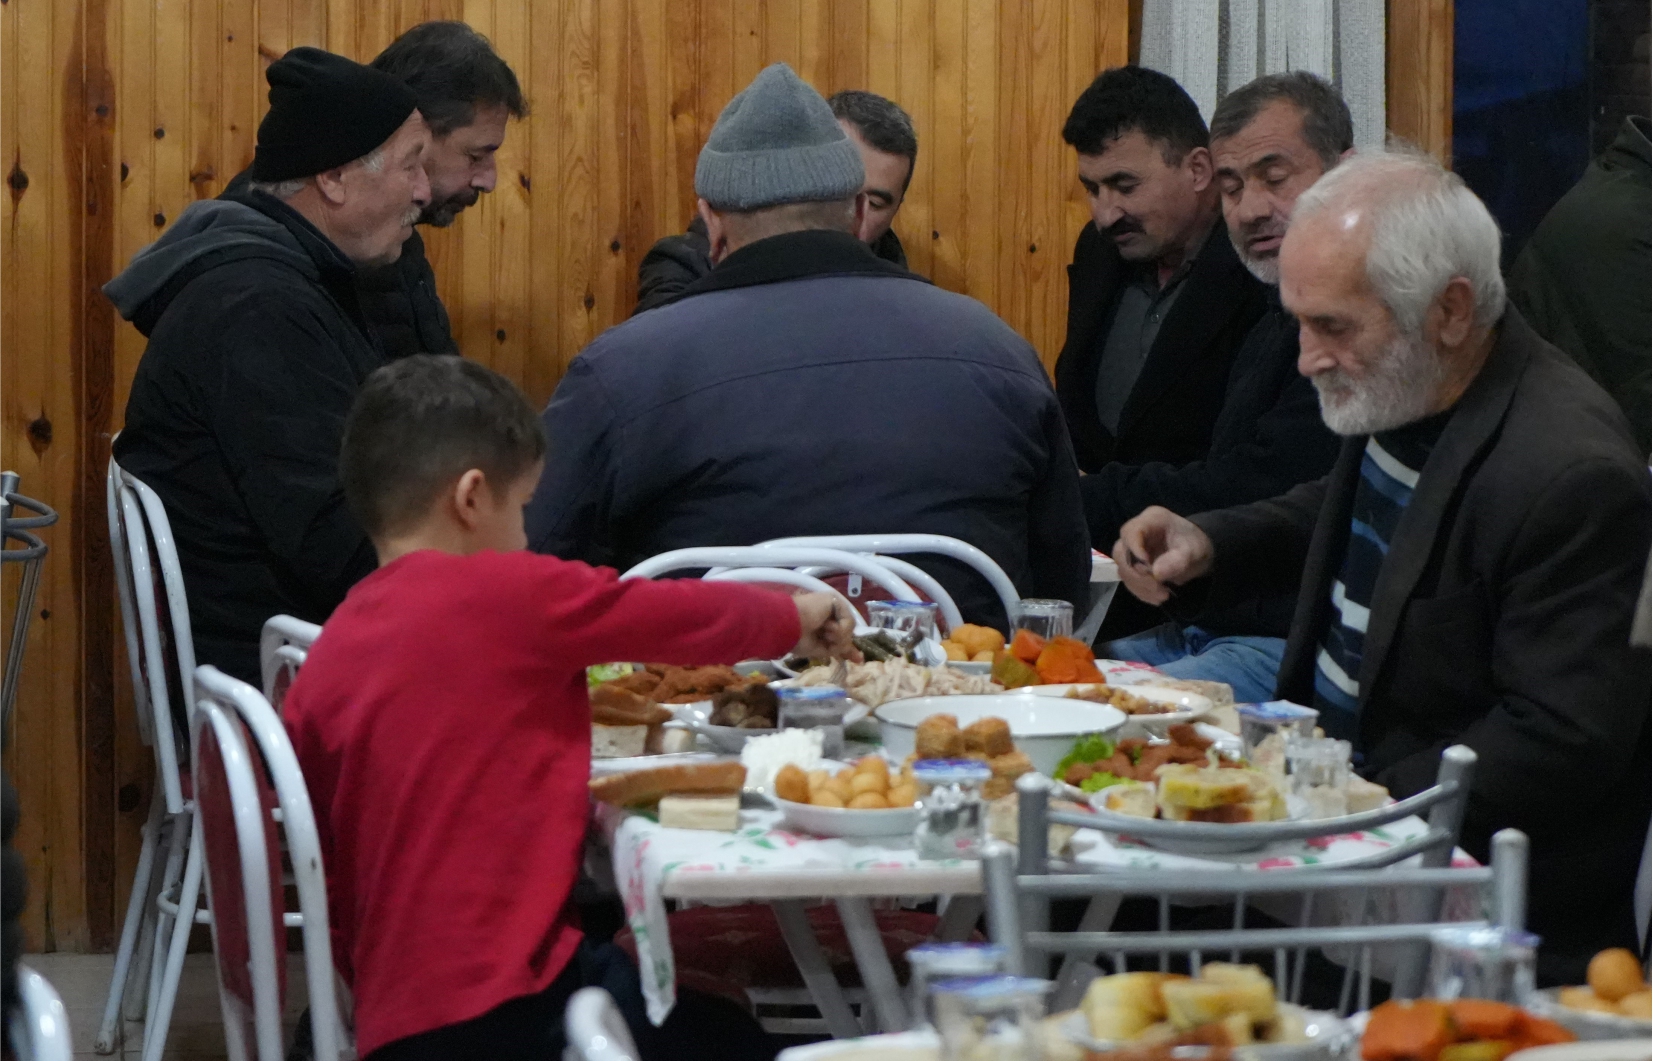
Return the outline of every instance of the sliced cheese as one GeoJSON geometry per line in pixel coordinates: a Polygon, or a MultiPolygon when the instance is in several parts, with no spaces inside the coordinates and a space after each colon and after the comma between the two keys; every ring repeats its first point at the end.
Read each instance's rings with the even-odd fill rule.
{"type": "Polygon", "coordinates": [[[714,831],[735,831],[739,824],[739,796],[668,795],[660,798],[658,812],[659,823],[662,827],[714,831]]]}

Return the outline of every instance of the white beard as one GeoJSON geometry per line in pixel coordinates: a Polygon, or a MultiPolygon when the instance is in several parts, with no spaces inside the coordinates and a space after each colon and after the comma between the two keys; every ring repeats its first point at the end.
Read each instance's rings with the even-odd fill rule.
{"type": "Polygon", "coordinates": [[[1445,373],[1439,354],[1422,339],[1401,335],[1392,340],[1366,374],[1357,381],[1337,368],[1313,376],[1324,422],[1336,435],[1351,436],[1371,434],[1415,422],[1430,414],[1445,373]]]}
{"type": "Polygon", "coordinates": [[[1240,257],[1247,270],[1257,279],[1266,285],[1278,288],[1280,280],[1280,271],[1278,253],[1270,257],[1254,258],[1240,250],[1240,257]]]}

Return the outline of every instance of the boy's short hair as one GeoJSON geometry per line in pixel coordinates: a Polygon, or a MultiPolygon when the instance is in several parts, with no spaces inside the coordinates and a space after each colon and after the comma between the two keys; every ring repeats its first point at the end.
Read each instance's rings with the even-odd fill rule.
{"type": "Polygon", "coordinates": [[[435,499],[466,471],[480,468],[496,497],[546,456],[544,428],[520,391],[507,379],[479,364],[453,355],[412,355],[383,366],[369,376],[355,400],[344,429],[338,473],[350,508],[369,536],[377,541],[409,529],[425,517],[435,499]]]}
{"type": "Polygon", "coordinates": [[[1062,130],[1063,139],[1081,155],[1100,156],[1114,140],[1134,130],[1160,147],[1166,165],[1177,166],[1193,148],[1209,146],[1209,133],[1196,103],[1175,79],[1149,68],[1131,65],[1105,70],[1079,95],[1062,130]]]}

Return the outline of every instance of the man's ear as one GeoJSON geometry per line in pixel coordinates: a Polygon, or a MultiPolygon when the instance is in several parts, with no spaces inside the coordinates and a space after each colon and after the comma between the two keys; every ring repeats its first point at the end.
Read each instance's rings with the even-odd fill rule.
{"type": "Polygon", "coordinates": [[[1209,149],[1205,147],[1196,147],[1190,150],[1184,161],[1193,181],[1194,191],[1199,192],[1204,191],[1212,182],[1214,174],[1214,166],[1209,149]]]}
{"type": "Polygon", "coordinates": [[[329,204],[336,206],[342,206],[347,198],[344,177],[344,167],[338,167],[316,175],[314,179],[318,191],[329,204]]]}
{"type": "Polygon", "coordinates": [[[456,519],[466,531],[475,530],[482,518],[486,508],[491,502],[485,475],[481,470],[473,468],[464,472],[454,484],[449,499],[456,519]]]}
{"type": "Polygon", "coordinates": [[[1443,347],[1456,348],[1468,341],[1474,329],[1475,299],[1473,288],[1467,278],[1459,276],[1451,279],[1430,308],[1430,316],[1435,322],[1437,340],[1443,347]]]}
{"type": "Polygon", "coordinates": [[[703,198],[697,200],[697,211],[708,229],[709,257],[715,267],[729,252],[729,235],[721,215],[703,198]]]}

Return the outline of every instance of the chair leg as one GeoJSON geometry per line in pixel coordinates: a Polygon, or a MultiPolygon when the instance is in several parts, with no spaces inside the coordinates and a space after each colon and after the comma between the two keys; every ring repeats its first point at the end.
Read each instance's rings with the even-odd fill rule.
{"type": "Polygon", "coordinates": [[[146,992],[146,1003],[144,1015],[146,1044],[151,1033],[162,980],[163,965],[174,920],[159,904],[163,897],[169,901],[177,895],[184,867],[185,853],[192,821],[189,814],[169,818],[167,822],[167,859],[156,897],[153,934],[150,949],[150,963],[146,992]]]}
{"type": "Polygon", "coordinates": [[[159,831],[163,822],[164,800],[158,792],[151,800],[150,812],[142,829],[140,852],[115,960],[111,983],[94,1049],[99,1054],[113,1053],[129,973],[143,923],[149,910],[148,901],[159,831]]]}
{"type": "MultiPolygon", "coordinates": [[[[145,1036],[143,1061],[160,1061],[176,998],[189,936],[195,922],[193,914],[199,902],[203,856],[200,830],[191,829],[185,868],[181,888],[178,894],[178,914],[173,920],[154,1009],[151,1013],[145,1036]]],[[[161,949],[157,937],[157,953],[161,949]]]]}

